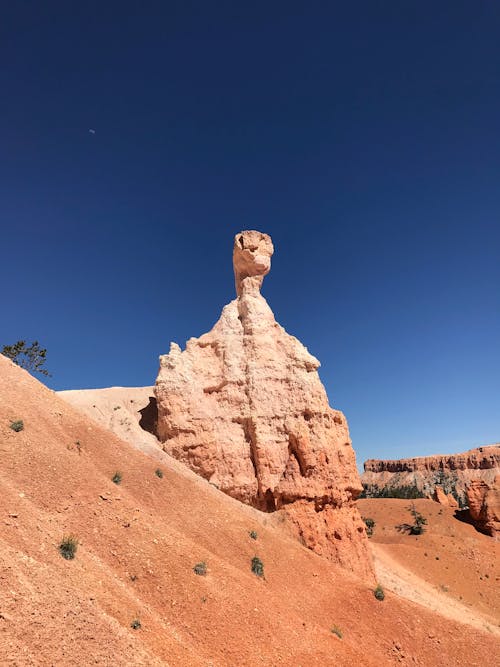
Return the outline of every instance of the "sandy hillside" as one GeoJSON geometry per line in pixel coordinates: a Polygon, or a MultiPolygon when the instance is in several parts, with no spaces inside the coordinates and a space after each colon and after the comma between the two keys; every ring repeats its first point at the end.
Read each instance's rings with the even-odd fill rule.
{"type": "Polygon", "coordinates": [[[229,498],[190,473],[185,473],[160,451],[161,463],[129,446],[0,355],[0,665],[104,665],[241,666],[418,665],[495,665],[499,647],[498,638],[486,630],[457,622],[389,593],[383,602],[341,570],[288,538],[273,516],[262,514],[229,498]],[[57,550],[63,534],[74,533],[80,542],[75,560],[64,560],[57,550]],[[255,555],[264,562],[264,580],[251,573],[250,562],[255,555]],[[192,567],[203,560],[208,564],[208,576],[196,576],[192,567]],[[11,421],[23,419],[25,429],[16,433],[10,427],[11,421]],[[110,479],[117,470],[123,475],[120,486],[110,479]],[[336,625],[342,630],[342,640],[330,631],[336,625]],[[130,628],[133,620],[140,619],[141,629],[130,628]],[[248,534],[254,529],[258,533],[255,541],[248,534]],[[154,473],[160,467],[163,478],[154,473]]]}
{"type": "Polygon", "coordinates": [[[73,390],[59,391],[58,395],[75,407],[87,414],[105,428],[110,430],[120,438],[133,444],[136,448],[149,454],[155,455],[156,450],[161,447],[156,437],[150,432],[155,429],[157,416],[156,401],[153,387],[112,387],[101,389],[73,390]]]}
{"type": "Polygon", "coordinates": [[[389,589],[438,610],[451,618],[460,619],[479,627],[487,627],[490,632],[498,633],[500,614],[500,545],[492,538],[478,532],[474,527],[455,518],[455,511],[428,499],[418,499],[414,501],[397,499],[362,499],[357,502],[363,517],[372,517],[376,523],[373,535],[370,539],[379,580],[389,589]],[[397,526],[414,521],[407,508],[414,502],[416,508],[427,520],[424,533],[419,536],[408,535],[398,530],[397,526]]]}

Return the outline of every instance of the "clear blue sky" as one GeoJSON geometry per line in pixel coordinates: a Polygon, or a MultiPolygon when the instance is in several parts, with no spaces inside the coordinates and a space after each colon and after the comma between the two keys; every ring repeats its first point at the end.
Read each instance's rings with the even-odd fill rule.
{"type": "Polygon", "coordinates": [[[153,384],[160,354],[168,351],[170,340],[180,342],[209,330],[234,293],[231,260],[232,236],[241,229],[254,228],[271,233],[277,252],[263,290],[280,323],[322,361],[321,375],[333,405],[346,413],[359,460],[456,451],[500,439],[500,8],[497,0],[424,2],[260,2],[17,2],[4,3],[0,28],[0,198],[2,311],[0,344],[35,338],[48,348],[49,386],[56,389],[153,384]]]}

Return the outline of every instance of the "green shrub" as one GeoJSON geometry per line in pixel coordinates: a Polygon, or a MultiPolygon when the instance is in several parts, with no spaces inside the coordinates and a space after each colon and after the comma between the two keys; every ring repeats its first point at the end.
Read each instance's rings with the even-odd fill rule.
{"type": "Polygon", "coordinates": [[[76,553],[78,545],[78,539],[73,535],[64,536],[58,548],[60,553],[63,558],[67,560],[71,560],[75,558],[76,553]]]}
{"type": "Polygon", "coordinates": [[[135,630],[142,628],[141,627],[141,623],[139,619],[135,619],[131,622],[130,627],[135,630]]]}
{"type": "Polygon", "coordinates": [[[24,429],[24,425],[23,420],[15,420],[17,421],[13,421],[10,423],[10,427],[13,431],[18,432],[22,431],[24,429]]]}
{"type": "Polygon", "coordinates": [[[374,520],[375,519],[362,517],[363,520],[366,526],[366,533],[369,538],[373,535],[374,528],[376,524],[374,520]]]}
{"type": "Polygon", "coordinates": [[[112,478],[111,478],[113,483],[117,484],[117,485],[121,483],[122,479],[122,475],[119,471],[115,472],[112,478]]]}
{"type": "Polygon", "coordinates": [[[331,629],[331,633],[332,633],[339,637],[339,639],[342,639],[342,633],[341,629],[337,626],[333,626],[331,629]]]}
{"type": "Polygon", "coordinates": [[[384,600],[385,596],[384,590],[380,584],[379,583],[374,591],[374,595],[377,600],[382,601],[384,600]]]}
{"type": "Polygon", "coordinates": [[[249,535],[251,539],[256,540],[258,536],[256,531],[254,530],[253,530],[249,532],[249,535]]]}
{"type": "Polygon", "coordinates": [[[159,468],[158,467],[155,471],[155,475],[159,478],[162,479],[163,477],[163,471],[159,468]]]}
{"type": "Polygon", "coordinates": [[[252,571],[255,575],[260,577],[264,577],[264,567],[262,561],[256,556],[252,558],[251,565],[251,569],[252,571]]]}
{"type": "Polygon", "coordinates": [[[207,572],[207,564],[204,562],[200,562],[195,565],[193,569],[196,575],[202,576],[206,576],[207,572]]]}

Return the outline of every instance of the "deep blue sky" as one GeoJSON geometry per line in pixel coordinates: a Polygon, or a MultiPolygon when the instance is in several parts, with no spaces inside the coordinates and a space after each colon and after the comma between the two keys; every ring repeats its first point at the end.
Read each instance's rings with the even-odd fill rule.
{"type": "Polygon", "coordinates": [[[498,1],[358,2],[46,2],[3,2],[0,30],[0,199],[2,312],[0,344],[38,338],[48,349],[49,385],[55,389],[153,384],[161,352],[209,329],[234,293],[231,259],[233,234],[252,227],[272,234],[277,252],[263,290],[279,321],[322,361],[321,375],[333,406],[346,412],[359,460],[456,451],[500,439],[500,10],[498,1]]]}

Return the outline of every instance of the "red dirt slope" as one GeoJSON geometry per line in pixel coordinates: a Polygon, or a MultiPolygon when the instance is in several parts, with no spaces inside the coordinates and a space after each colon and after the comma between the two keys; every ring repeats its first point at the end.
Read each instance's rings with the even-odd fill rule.
{"type": "MultiPolygon", "coordinates": [[[[429,590],[433,592],[430,604],[439,605],[443,612],[470,622],[486,625],[494,632],[498,632],[498,621],[500,614],[500,545],[493,539],[478,532],[474,527],[455,518],[454,510],[427,499],[408,500],[394,499],[362,499],[357,502],[362,516],[373,518],[376,523],[370,542],[373,548],[376,564],[390,564],[390,569],[415,584],[417,595],[429,590]],[[407,508],[412,504],[427,520],[424,534],[416,536],[403,533],[396,528],[400,525],[414,522],[407,508]],[[405,577],[405,570],[411,573],[413,577],[405,577]],[[415,575],[419,581],[414,580],[415,575]]],[[[400,590],[401,580],[399,576],[394,590],[400,590]]],[[[385,584],[390,588],[390,581],[385,584]]]]}
{"type": "Polygon", "coordinates": [[[449,620],[388,593],[384,602],[378,602],[370,591],[341,570],[287,537],[284,526],[277,525],[274,517],[240,504],[173,464],[165,454],[160,464],[106,431],[0,355],[0,665],[79,665],[264,666],[395,665],[494,665],[498,642],[494,635],[449,620]],[[66,533],[74,533],[80,541],[75,560],[66,561],[58,554],[58,543],[66,533]],[[254,576],[249,566],[255,554],[264,562],[265,580],[254,576]],[[196,577],[192,568],[199,561],[208,563],[208,575],[196,577]],[[16,433],[8,425],[14,420],[23,419],[25,429],[16,433]],[[124,476],[119,486],[110,481],[117,469],[124,476]],[[341,627],[343,639],[331,633],[333,625],[341,627]],[[138,617],[142,627],[133,631],[130,623],[138,617]],[[162,479],[154,474],[158,465],[165,472],[162,479]],[[258,532],[257,540],[250,539],[250,530],[258,532]]]}

